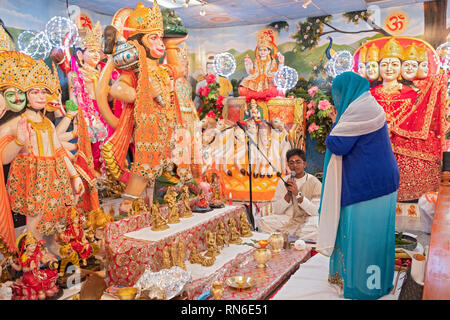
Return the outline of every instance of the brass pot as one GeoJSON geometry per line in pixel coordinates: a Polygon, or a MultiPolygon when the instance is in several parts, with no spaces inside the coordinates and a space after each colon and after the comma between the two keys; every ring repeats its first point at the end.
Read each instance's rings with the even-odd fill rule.
{"type": "Polygon", "coordinates": [[[256,249],[254,253],[254,257],[258,264],[257,267],[260,268],[265,268],[266,266],[266,262],[269,261],[272,255],[270,250],[266,248],[258,248],[260,249],[256,249]]]}
{"type": "Polygon", "coordinates": [[[274,253],[279,253],[283,247],[284,243],[284,238],[282,234],[278,232],[273,232],[275,233],[272,233],[268,240],[269,244],[271,247],[274,253]]]}

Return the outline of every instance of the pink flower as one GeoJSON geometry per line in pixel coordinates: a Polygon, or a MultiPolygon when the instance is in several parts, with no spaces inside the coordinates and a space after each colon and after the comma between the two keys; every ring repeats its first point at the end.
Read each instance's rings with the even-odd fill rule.
{"type": "Polygon", "coordinates": [[[308,91],[308,94],[312,97],[313,97],[315,93],[318,89],[318,87],[316,86],[311,87],[308,91]]]}
{"type": "Polygon", "coordinates": [[[312,100],[308,103],[307,108],[310,109],[314,109],[315,107],[315,102],[312,100]]]}
{"type": "Polygon", "coordinates": [[[224,96],[220,95],[219,95],[217,99],[217,105],[222,106],[223,106],[223,101],[225,98],[224,96]]]}
{"type": "Polygon", "coordinates": [[[210,92],[210,88],[207,86],[205,86],[201,88],[200,87],[199,92],[201,96],[206,96],[204,97],[208,96],[209,92],[210,92]]]}
{"type": "Polygon", "coordinates": [[[215,118],[216,115],[212,110],[210,111],[205,115],[212,118],[215,118]]]}
{"type": "Polygon", "coordinates": [[[308,109],[306,116],[306,120],[309,120],[309,117],[315,113],[314,109],[310,109],[309,111],[308,109]]]}
{"type": "Polygon", "coordinates": [[[318,105],[318,109],[321,110],[326,110],[330,108],[331,106],[330,102],[327,100],[321,100],[318,105]]]}
{"type": "Polygon", "coordinates": [[[207,84],[210,84],[215,82],[215,75],[213,74],[211,74],[207,76],[206,79],[207,84]]]}
{"type": "Polygon", "coordinates": [[[319,129],[319,126],[315,123],[314,122],[309,126],[308,130],[310,134],[311,133],[319,129]]]}

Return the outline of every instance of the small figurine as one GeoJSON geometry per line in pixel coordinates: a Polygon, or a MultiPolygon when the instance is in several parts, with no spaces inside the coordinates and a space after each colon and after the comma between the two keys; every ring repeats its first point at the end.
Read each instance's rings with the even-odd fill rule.
{"type": "Polygon", "coordinates": [[[72,246],[68,243],[62,243],[64,244],[59,244],[59,254],[61,258],[61,261],[59,269],[59,276],[62,277],[64,276],[67,264],[70,263],[78,268],[80,268],[79,257],[76,251],[72,249],[72,246]]]}
{"type": "Polygon", "coordinates": [[[191,242],[190,247],[190,253],[189,262],[192,264],[201,264],[201,259],[199,253],[198,255],[197,247],[193,244],[191,242]]]}
{"type": "Polygon", "coordinates": [[[178,254],[177,253],[177,247],[175,241],[174,241],[171,246],[170,248],[171,260],[171,266],[177,266],[178,259],[177,258],[178,254]]]}
{"type": "Polygon", "coordinates": [[[169,250],[169,247],[166,246],[163,250],[163,269],[170,269],[171,267],[171,262],[169,250]]]}
{"type": "Polygon", "coordinates": [[[200,208],[204,209],[208,209],[209,207],[209,203],[206,199],[206,196],[203,190],[201,190],[198,196],[198,201],[197,206],[200,208]]]}
{"type": "Polygon", "coordinates": [[[229,243],[234,244],[239,244],[243,241],[242,240],[236,226],[236,222],[234,218],[230,218],[228,221],[228,225],[229,229],[230,237],[229,243]]]}
{"type": "Polygon", "coordinates": [[[185,259],[185,253],[186,255],[185,248],[184,240],[180,239],[177,245],[177,262],[178,260],[177,266],[185,270],[186,270],[185,259]]]}
{"type": "Polygon", "coordinates": [[[186,185],[184,185],[182,189],[181,200],[183,203],[181,215],[182,218],[188,218],[193,216],[192,211],[190,207],[189,200],[189,187],[186,185]]]}
{"type": "Polygon", "coordinates": [[[241,234],[242,237],[250,237],[253,235],[250,229],[250,225],[247,219],[247,216],[245,212],[242,212],[240,216],[240,220],[241,234]]]}
{"type": "Polygon", "coordinates": [[[217,234],[217,239],[216,241],[218,246],[223,247],[226,245],[228,246],[229,244],[229,237],[223,221],[220,221],[218,225],[217,234]]]}
{"type": "Polygon", "coordinates": [[[164,197],[164,201],[167,203],[169,211],[168,223],[171,224],[175,224],[180,222],[179,213],[179,209],[177,203],[177,195],[176,191],[174,187],[169,187],[164,197]]]}
{"type": "Polygon", "coordinates": [[[212,285],[211,294],[214,300],[222,300],[224,291],[223,287],[223,283],[220,281],[214,281],[212,285]]]}
{"type": "Polygon", "coordinates": [[[58,263],[56,257],[48,253],[47,249],[43,245],[44,241],[39,241],[32,233],[28,232],[19,236],[17,240],[18,258],[16,263],[9,256],[9,264],[17,271],[22,271],[23,275],[12,284],[13,294],[13,300],[43,300],[49,297],[53,297],[59,290],[56,284],[58,273],[57,267],[58,263]],[[40,267],[41,263],[47,266],[43,270],[40,267]]]}
{"type": "Polygon", "coordinates": [[[144,212],[148,211],[148,210],[143,201],[141,198],[136,198],[138,199],[134,199],[132,203],[132,207],[130,211],[129,212],[129,216],[139,215],[140,214],[144,212]]]}
{"type": "Polygon", "coordinates": [[[168,229],[169,227],[167,224],[167,220],[163,218],[160,212],[160,208],[158,204],[154,203],[151,207],[151,221],[152,225],[151,230],[156,231],[160,231],[168,229]]]}
{"type": "Polygon", "coordinates": [[[203,255],[206,257],[214,257],[218,255],[220,253],[217,247],[216,238],[216,234],[210,231],[209,230],[206,234],[206,240],[207,252],[203,255]]]}
{"type": "Polygon", "coordinates": [[[87,260],[92,254],[92,248],[90,244],[86,239],[84,231],[80,222],[80,217],[78,212],[71,206],[67,215],[67,224],[63,232],[60,232],[56,237],[59,242],[70,243],[73,249],[77,252],[83,263],[83,267],[87,265],[87,260]]]}

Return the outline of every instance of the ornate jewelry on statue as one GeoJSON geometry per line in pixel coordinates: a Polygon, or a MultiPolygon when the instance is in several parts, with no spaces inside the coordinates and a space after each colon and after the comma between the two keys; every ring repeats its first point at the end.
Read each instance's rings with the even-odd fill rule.
{"type": "Polygon", "coordinates": [[[49,90],[52,94],[56,92],[61,92],[61,89],[59,79],[57,72],[52,73],[52,72],[42,59],[41,59],[35,63],[32,68],[29,72],[24,83],[23,88],[24,86],[24,91],[28,91],[34,88],[41,88],[43,87],[49,90]]]}
{"type": "Polygon", "coordinates": [[[99,20],[95,25],[93,29],[92,29],[88,27],[83,28],[85,33],[85,34],[82,38],[82,42],[81,44],[83,49],[92,49],[97,51],[101,51],[102,40],[103,34],[102,28],[99,20]]]}

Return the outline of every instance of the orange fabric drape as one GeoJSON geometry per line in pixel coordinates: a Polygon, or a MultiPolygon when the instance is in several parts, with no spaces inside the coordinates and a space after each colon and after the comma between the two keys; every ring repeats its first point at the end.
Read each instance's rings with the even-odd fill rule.
{"type": "MultiPolygon", "coordinates": [[[[16,252],[15,243],[15,235],[13,219],[8,196],[5,184],[3,169],[1,169],[0,172],[0,248],[2,253],[8,253],[12,254],[16,252]]],[[[3,150],[10,142],[14,140],[14,136],[5,136],[0,139],[0,158],[1,160],[3,150]]]]}

